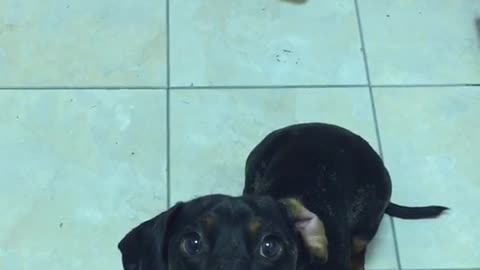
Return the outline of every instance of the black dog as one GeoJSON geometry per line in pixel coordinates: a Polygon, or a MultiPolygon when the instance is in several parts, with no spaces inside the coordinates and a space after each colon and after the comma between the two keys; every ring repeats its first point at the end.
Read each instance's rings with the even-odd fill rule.
{"type": "Polygon", "coordinates": [[[289,270],[304,269],[303,263],[310,260],[300,255],[307,253],[302,249],[307,248],[315,256],[321,257],[326,253],[324,225],[295,200],[276,201],[269,196],[251,196],[233,197],[221,195],[209,195],[184,203],[179,203],[156,217],[141,224],[128,233],[121,241],[118,246],[122,254],[123,269],[128,270],[289,270]]]}
{"type": "MultiPolygon", "coordinates": [[[[261,141],[249,155],[246,164],[246,176],[244,194],[267,195],[277,200],[286,199],[295,199],[298,205],[302,205],[313,213],[325,226],[326,236],[319,244],[325,248],[312,257],[320,260],[313,261],[308,269],[356,270],[364,268],[364,258],[367,245],[376,233],[384,214],[407,219],[430,218],[436,217],[448,208],[439,206],[417,207],[405,207],[390,203],[391,191],[391,182],[389,174],[380,157],[368,143],[359,136],[343,128],[333,125],[317,123],[308,123],[295,125],[274,131],[261,141]]],[[[304,226],[310,226],[311,220],[305,219],[304,226]]],[[[311,244],[307,251],[311,249],[311,244]]]]}

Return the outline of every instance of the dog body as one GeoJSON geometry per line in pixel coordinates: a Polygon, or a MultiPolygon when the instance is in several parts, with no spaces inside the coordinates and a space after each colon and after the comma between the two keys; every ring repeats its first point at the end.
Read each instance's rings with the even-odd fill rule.
{"type": "MultiPolygon", "coordinates": [[[[289,198],[296,198],[309,210],[318,216],[325,226],[328,243],[328,261],[321,268],[340,270],[363,269],[366,248],[368,243],[376,234],[384,213],[405,218],[424,218],[437,216],[446,208],[437,206],[423,207],[405,207],[390,203],[391,191],[391,180],[381,158],[368,143],[359,136],[341,127],[319,123],[305,123],[291,126],[272,132],[252,150],[246,161],[244,194],[268,195],[278,200],[289,198]]],[[[312,269],[319,269],[320,264],[312,263],[312,269]]]]}
{"type": "Polygon", "coordinates": [[[405,218],[421,218],[438,216],[445,208],[441,207],[416,207],[412,208],[396,205],[390,202],[391,188],[390,178],[380,158],[365,140],[346,130],[335,126],[323,124],[301,124],[278,130],[267,136],[249,155],[246,166],[246,177],[243,196],[208,195],[186,202],[180,202],[164,212],[132,229],[118,244],[122,257],[123,269],[128,270],[319,270],[357,270],[363,268],[366,246],[376,233],[384,213],[405,218]]]}
{"type": "Polygon", "coordinates": [[[307,249],[309,244],[319,249],[319,252],[325,252],[323,242],[325,233],[321,222],[309,215],[301,217],[303,209],[300,205],[293,203],[293,207],[290,211],[286,203],[277,201],[268,196],[251,196],[233,197],[222,195],[208,195],[183,203],[179,203],[152,219],[141,224],[129,232],[120,242],[118,246],[122,254],[123,268],[127,270],[294,270],[303,268],[303,259],[299,255],[303,246],[303,241],[294,230],[296,219],[292,217],[290,212],[295,211],[302,222],[306,219],[312,220],[308,231],[300,229],[300,233],[307,237],[307,249]]]}

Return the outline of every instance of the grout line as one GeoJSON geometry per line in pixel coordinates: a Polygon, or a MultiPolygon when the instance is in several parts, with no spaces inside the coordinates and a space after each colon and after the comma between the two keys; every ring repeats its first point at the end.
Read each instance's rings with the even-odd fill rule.
{"type": "MultiPolygon", "coordinates": [[[[76,87],[70,86],[31,86],[33,87],[25,86],[14,86],[10,87],[6,86],[0,87],[0,91],[5,90],[66,90],[64,91],[73,90],[116,90],[120,91],[137,90],[208,90],[251,89],[312,89],[335,88],[360,88],[364,87],[379,88],[414,88],[421,87],[430,88],[434,87],[438,88],[447,87],[480,87],[480,84],[381,84],[377,85],[373,84],[336,84],[314,85],[247,85],[243,86],[239,85],[221,86],[169,86],[170,80],[169,63],[167,63],[167,86],[80,86],[76,87]]],[[[169,62],[169,57],[167,57],[167,62],[169,62]]]]}
{"type": "Polygon", "coordinates": [[[480,268],[409,268],[407,269],[403,269],[406,270],[480,270],[480,268]]]}
{"type": "MultiPolygon", "coordinates": [[[[380,134],[380,130],[376,108],[374,97],[373,89],[369,86],[370,97],[373,116],[376,136],[377,138],[377,144],[379,148],[379,153],[382,159],[383,160],[384,160],[384,156],[382,143],[380,134]]],[[[399,270],[403,270],[400,258],[400,252],[396,230],[394,220],[392,216],[388,216],[390,221],[390,226],[392,231],[394,244],[395,254],[395,255],[397,262],[397,266],[399,270]]]]}
{"type": "Polygon", "coordinates": [[[166,182],[167,196],[166,195],[167,210],[171,205],[171,156],[170,145],[171,141],[170,134],[170,121],[171,117],[170,112],[170,11],[170,1],[166,0],[166,68],[167,66],[166,75],[167,84],[166,95],[166,155],[166,182]]]}
{"type": "Polygon", "coordinates": [[[403,269],[406,270],[480,270],[480,268],[406,268],[408,269],[403,269]]]}
{"type": "Polygon", "coordinates": [[[367,55],[367,53],[365,47],[365,41],[363,37],[363,31],[362,22],[360,19],[360,10],[358,6],[358,1],[354,0],[355,4],[355,12],[357,16],[358,33],[360,37],[360,45],[362,46],[361,50],[362,52],[363,64],[365,68],[365,75],[367,78],[367,82],[369,90],[370,89],[372,88],[372,82],[370,78],[370,70],[368,66],[367,55]]]}
{"type": "Polygon", "coordinates": [[[170,26],[170,14],[169,9],[170,11],[170,1],[166,0],[166,68],[167,66],[166,74],[167,88],[170,88],[171,85],[170,80],[171,75],[170,74],[170,26]]]}
{"type": "MultiPolygon", "coordinates": [[[[480,270],[480,268],[445,268],[442,267],[438,268],[405,268],[402,270],[480,270]]],[[[396,268],[370,268],[367,270],[399,270],[396,268]]]]}
{"type": "MultiPolygon", "coordinates": [[[[377,144],[379,148],[379,153],[382,159],[384,161],[384,157],[382,143],[380,135],[380,131],[377,112],[376,111],[374,96],[372,88],[370,86],[369,90],[373,116],[374,120],[375,131],[377,139],[377,144]]],[[[392,231],[394,244],[395,254],[395,255],[397,262],[397,266],[399,270],[403,270],[400,258],[400,252],[396,230],[394,220],[392,216],[388,216],[390,221],[390,226],[392,231]]]]}
{"type": "Polygon", "coordinates": [[[169,89],[176,90],[191,90],[195,89],[200,90],[205,90],[228,89],[280,89],[313,88],[345,88],[366,87],[369,85],[363,84],[337,84],[339,85],[331,84],[324,85],[261,85],[239,86],[235,85],[225,86],[173,86],[169,89]]]}
{"type": "MultiPolygon", "coordinates": [[[[480,268],[407,268],[403,270],[480,270],[480,268]]],[[[373,268],[371,269],[368,270],[396,270],[398,269],[388,268],[373,268]]]]}
{"type": "Polygon", "coordinates": [[[365,71],[366,73],[367,85],[371,90],[372,85],[371,82],[369,69],[366,52],[362,26],[360,17],[360,13],[359,9],[358,2],[357,0],[354,0],[356,13],[357,22],[360,40],[361,46],[362,56],[364,64],[365,71]]]}
{"type": "Polygon", "coordinates": [[[397,235],[396,230],[394,219],[392,216],[389,216],[390,220],[390,226],[392,231],[394,243],[396,260],[397,260],[397,266],[399,270],[406,270],[402,268],[402,265],[400,259],[400,254],[397,235]]]}
{"type": "MultiPolygon", "coordinates": [[[[373,119],[374,121],[375,131],[377,139],[377,143],[379,148],[379,153],[383,160],[383,150],[380,135],[378,119],[375,103],[373,89],[372,87],[370,73],[364,37],[360,11],[358,0],[354,0],[356,14],[359,33],[362,51],[362,56],[364,63],[369,92],[370,99],[373,119]]],[[[398,240],[393,219],[390,215],[390,223],[392,231],[393,236],[394,244],[395,255],[397,263],[397,269],[402,270],[402,267],[400,259],[400,253],[398,244],[398,240]]]]}
{"type": "Polygon", "coordinates": [[[375,133],[377,138],[377,144],[379,148],[379,153],[383,160],[383,146],[380,138],[380,130],[377,112],[376,108],[376,104],[375,102],[373,89],[370,86],[369,88],[369,95],[371,104],[371,108],[374,122],[375,129],[375,133]]]}
{"type": "Polygon", "coordinates": [[[363,28],[361,22],[360,16],[360,12],[357,0],[354,0],[355,4],[356,14],[360,38],[361,45],[362,49],[362,56],[364,64],[369,91],[369,94],[371,105],[372,114],[374,122],[376,137],[377,135],[377,142],[379,149],[379,154],[383,159],[383,151],[380,136],[378,120],[373,92],[373,86],[371,85],[371,81],[369,68],[364,38],[363,33],[363,28]]]}
{"type": "Polygon", "coordinates": [[[166,164],[166,184],[167,194],[166,198],[167,204],[167,210],[171,205],[171,195],[170,193],[171,189],[171,185],[170,181],[171,177],[171,164],[170,160],[171,156],[170,145],[171,141],[170,134],[170,119],[171,115],[170,114],[170,91],[167,90],[166,95],[166,159],[167,157],[166,164]]]}
{"type": "Polygon", "coordinates": [[[0,87],[0,91],[5,90],[61,90],[67,91],[70,90],[110,90],[114,91],[116,90],[120,91],[125,90],[164,90],[168,87],[154,86],[80,86],[76,87],[70,86],[34,86],[30,87],[28,86],[24,86],[20,87],[16,86],[10,87],[6,86],[4,87],[0,87]]]}
{"type": "Polygon", "coordinates": [[[469,84],[453,83],[451,84],[386,84],[372,85],[373,88],[405,88],[424,87],[451,87],[475,87],[480,86],[480,84],[469,84]]]}

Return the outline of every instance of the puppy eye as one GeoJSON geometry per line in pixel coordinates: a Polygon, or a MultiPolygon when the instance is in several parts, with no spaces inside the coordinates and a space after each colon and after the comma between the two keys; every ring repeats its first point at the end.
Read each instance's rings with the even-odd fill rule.
{"type": "Polygon", "coordinates": [[[181,243],[181,247],[183,251],[187,254],[192,256],[197,254],[201,251],[203,246],[202,241],[200,234],[196,233],[197,232],[193,232],[187,234],[183,236],[181,243]]]}
{"type": "Polygon", "coordinates": [[[283,250],[283,246],[282,243],[279,238],[273,235],[268,235],[263,238],[260,248],[260,255],[266,258],[271,260],[276,259],[280,256],[283,250]]]}

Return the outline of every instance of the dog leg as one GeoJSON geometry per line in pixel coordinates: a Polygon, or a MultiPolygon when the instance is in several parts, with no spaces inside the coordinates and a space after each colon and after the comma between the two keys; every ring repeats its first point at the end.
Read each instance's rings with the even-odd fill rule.
{"type": "Polygon", "coordinates": [[[368,241],[357,237],[354,237],[352,241],[352,250],[351,254],[352,270],[365,270],[365,258],[366,250],[368,243],[368,241]]]}

